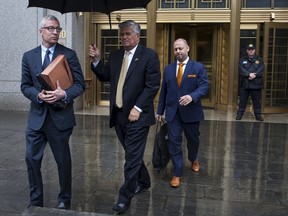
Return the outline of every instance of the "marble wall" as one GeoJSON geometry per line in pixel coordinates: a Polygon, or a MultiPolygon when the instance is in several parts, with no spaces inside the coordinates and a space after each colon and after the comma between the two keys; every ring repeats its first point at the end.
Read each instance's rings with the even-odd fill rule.
{"type": "MultiPolygon", "coordinates": [[[[42,17],[47,14],[55,15],[59,19],[63,32],[62,37],[58,42],[64,45],[75,50],[77,54],[83,69],[84,69],[84,16],[78,18],[75,13],[62,14],[55,11],[39,8],[27,8],[28,4],[28,0],[23,1],[15,0],[8,0],[10,1],[1,0],[0,12],[2,15],[1,25],[3,28],[0,34],[0,110],[28,110],[30,102],[22,94],[20,90],[21,70],[21,64],[23,53],[40,45],[41,39],[39,32],[39,23],[42,17]]],[[[76,108],[82,107],[82,96],[75,101],[76,108]]]]}

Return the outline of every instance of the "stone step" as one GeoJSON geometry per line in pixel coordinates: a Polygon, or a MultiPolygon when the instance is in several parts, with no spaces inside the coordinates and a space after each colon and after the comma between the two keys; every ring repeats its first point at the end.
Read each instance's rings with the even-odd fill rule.
{"type": "Polygon", "coordinates": [[[39,207],[32,207],[28,208],[21,213],[21,216],[110,216],[112,215],[96,213],[84,212],[80,212],[72,210],[62,210],[53,208],[39,207]]]}

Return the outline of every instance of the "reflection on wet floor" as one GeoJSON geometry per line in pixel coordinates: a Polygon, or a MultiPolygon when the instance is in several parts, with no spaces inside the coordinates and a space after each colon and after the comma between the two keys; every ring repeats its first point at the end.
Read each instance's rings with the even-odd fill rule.
{"type": "MultiPolygon", "coordinates": [[[[145,154],[145,161],[151,176],[151,188],[144,192],[134,196],[130,209],[125,215],[142,216],[176,216],[185,215],[189,216],[198,215],[212,216],[257,215],[288,215],[288,123],[257,122],[253,120],[249,121],[230,121],[206,119],[201,125],[201,142],[199,152],[199,159],[201,167],[199,174],[191,171],[191,165],[187,159],[186,143],[182,143],[186,160],[182,185],[177,190],[170,187],[169,182],[172,176],[171,161],[166,169],[159,173],[153,173],[152,163],[153,139],[155,131],[155,126],[151,127],[145,154]]],[[[88,115],[78,114],[77,119],[77,125],[74,130],[71,139],[71,149],[73,164],[73,189],[72,210],[79,212],[91,212],[108,215],[113,215],[112,205],[117,201],[119,188],[123,182],[124,152],[115,134],[114,129],[110,129],[108,123],[108,116],[88,115]]],[[[1,113],[0,128],[1,147],[0,160],[0,185],[2,200],[7,197],[5,202],[0,205],[0,215],[16,215],[24,211],[28,203],[28,183],[24,158],[25,146],[24,141],[24,132],[26,124],[26,113],[1,113]]],[[[58,190],[57,169],[49,147],[47,147],[45,156],[43,160],[42,172],[44,183],[45,207],[51,208],[56,205],[58,190]]]]}

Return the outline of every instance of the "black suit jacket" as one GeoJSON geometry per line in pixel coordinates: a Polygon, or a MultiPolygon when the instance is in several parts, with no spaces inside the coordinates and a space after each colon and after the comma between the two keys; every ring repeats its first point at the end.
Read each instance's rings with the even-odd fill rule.
{"type": "Polygon", "coordinates": [[[28,127],[34,130],[39,130],[42,126],[45,120],[48,108],[51,116],[58,129],[63,130],[70,128],[76,125],[73,106],[73,99],[82,94],[85,88],[85,84],[83,75],[79,61],[75,52],[72,50],[60,44],[56,44],[52,59],[53,60],[60,54],[64,54],[66,58],[71,71],[73,76],[73,85],[65,91],[66,91],[67,96],[66,100],[67,106],[64,110],[56,111],[53,109],[46,102],[40,103],[37,100],[37,96],[42,89],[40,84],[38,81],[36,76],[42,72],[41,45],[25,53],[24,54],[22,60],[22,68],[21,89],[22,93],[31,101],[28,122],[28,127]]]}
{"type": "MultiPolygon", "coordinates": [[[[130,111],[135,105],[143,110],[137,123],[145,126],[149,126],[155,123],[155,118],[153,101],[159,89],[161,76],[159,59],[157,53],[153,50],[140,45],[138,45],[128,69],[127,74],[123,88],[123,121],[128,121],[128,118],[130,111]]],[[[121,69],[123,57],[125,52],[123,48],[111,53],[107,64],[105,66],[101,60],[95,68],[91,64],[91,69],[97,76],[100,81],[110,82],[110,127],[114,127],[114,116],[112,112],[115,105],[117,86],[121,69]]]]}

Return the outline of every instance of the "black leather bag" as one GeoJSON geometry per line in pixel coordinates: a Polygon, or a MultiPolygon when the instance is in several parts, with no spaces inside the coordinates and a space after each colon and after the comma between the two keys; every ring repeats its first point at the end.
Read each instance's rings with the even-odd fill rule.
{"type": "Polygon", "coordinates": [[[152,158],[152,162],[154,170],[155,171],[159,173],[160,171],[166,167],[170,160],[170,154],[168,148],[168,132],[167,123],[157,121],[156,126],[156,131],[154,145],[153,153],[152,158]]]}
{"type": "Polygon", "coordinates": [[[49,104],[50,107],[56,111],[60,111],[65,109],[67,105],[64,101],[59,100],[54,103],[52,104],[49,104]]]}

